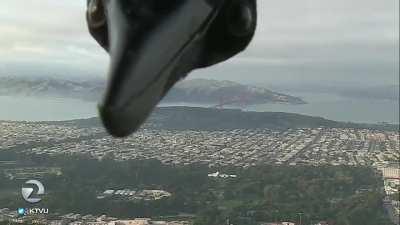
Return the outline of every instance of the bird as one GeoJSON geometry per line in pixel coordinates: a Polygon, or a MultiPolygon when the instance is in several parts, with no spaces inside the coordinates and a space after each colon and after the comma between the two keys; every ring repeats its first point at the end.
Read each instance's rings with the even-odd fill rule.
{"type": "Polygon", "coordinates": [[[253,38],[257,25],[257,7],[256,0],[87,0],[86,20],[89,32],[101,47],[109,54],[110,58],[108,73],[108,83],[102,100],[98,106],[99,115],[107,131],[114,137],[126,137],[137,131],[161,100],[175,84],[194,70],[209,67],[225,61],[246,49],[253,38]]]}

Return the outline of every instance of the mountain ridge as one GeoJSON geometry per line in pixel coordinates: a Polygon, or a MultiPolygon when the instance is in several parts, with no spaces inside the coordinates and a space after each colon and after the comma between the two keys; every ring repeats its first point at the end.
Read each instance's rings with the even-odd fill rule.
{"type": "MultiPolygon", "coordinates": [[[[171,103],[182,102],[200,104],[221,104],[221,102],[225,105],[238,105],[242,104],[249,105],[269,103],[298,104],[303,104],[307,103],[300,98],[272,91],[268,89],[254,86],[245,85],[229,81],[224,81],[200,79],[190,79],[179,82],[165,97],[162,102],[165,103],[171,103]]],[[[4,77],[0,83],[0,95],[34,96],[45,97],[59,97],[79,99],[91,101],[99,101],[106,87],[105,80],[95,79],[84,81],[75,81],[53,78],[22,78],[4,77]]]]}
{"type": "Polygon", "coordinates": [[[174,87],[166,97],[164,101],[177,102],[183,102],[187,101],[197,103],[206,103],[230,105],[241,105],[239,104],[249,105],[271,103],[298,104],[305,104],[306,102],[300,98],[272,91],[268,89],[260,87],[240,84],[232,81],[222,81],[203,79],[191,79],[180,82],[174,87]]]}

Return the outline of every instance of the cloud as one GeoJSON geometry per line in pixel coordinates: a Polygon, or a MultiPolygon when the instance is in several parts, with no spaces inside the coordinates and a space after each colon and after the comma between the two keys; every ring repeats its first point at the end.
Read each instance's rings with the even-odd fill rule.
{"type": "MultiPolygon", "coordinates": [[[[209,69],[196,72],[194,76],[211,77],[217,75],[220,79],[248,80],[256,82],[297,82],[300,76],[302,82],[321,81],[319,82],[336,81],[390,83],[398,82],[399,40],[399,1],[395,0],[378,1],[374,0],[352,0],[351,2],[344,0],[333,1],[329,0],[305,0],[301,1],[285,0],[258,0],[259,8],[259,24],[254,40],[246,51],[226,63],[209,69]]],[[[85,1],[56,0],[1,0],[0,5],[0,57],[3,62],[14,66],[20,64],[30,65],[34,64],[46,66],[59,71],[53,71],[57,73],[72,71],[86,71],[87,73],[104,75],[107,65],[107,55],[88,34],[85,21],[85,1]]],[[[2,72],[13,67],[3,67],[2,72]]]]}
{"type": "Polygon", "coordinates": [[[283,0],[279,1],[271,0],[260,0],[259,5],[259,26],[254,40],[247,51],[227,63],[213,69],[196,72],[196,76],[203,77],[218,77],[221,73],[223,78],[231,78],[244,82],[251,80],[252,82],[277,83],[338,82],[342,83],[349,82],[360,85],[367,84],[388,84],[398,83],[399,41],[399,2],[395,0],[391,1],[359,0],[349,1],[309,0],[299,1],[283,0]]]}
{"type": "Polygon", "coordinates": [[[100,49],[92,38],[88,34],[85,22],[85,1],[49,0],[2,0],[0,3],[0,57],[3,63],[11,65],[6,68],[13,70],[12,66],[18,65],[22,66],[31,65],[38,65],[38,67],[47,67],[54,68],[54,65],[58,65],[53,73],[72,72],[79,70],[92,70],[96,72],[104,70],[107,61],[107,57],[103,50],[100,49]],[[104,65],[104,68],[97,68],[99,65],[104,65]]]}

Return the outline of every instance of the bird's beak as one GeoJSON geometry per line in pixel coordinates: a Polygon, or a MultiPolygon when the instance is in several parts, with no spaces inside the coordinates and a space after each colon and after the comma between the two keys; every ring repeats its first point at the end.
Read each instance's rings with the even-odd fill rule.
{"type": "Polygon", "coordinates": [[[160,15],[143,12],[143,15],[137,14],[125,5],[130,1],[114,0],[104,0],[104,8],[107,21],[110,60],[109,75],[109,84],[103,101],[99,106],[100,116],[109,133],[117,137],[124,137],[135,131],[145,120],[164,95],[174,83],[195,67],[196,61],[201,51],[202,36],[216,15],[218,6],[222,4],[223,0],[179,0],[174,9],[160,15]]]}

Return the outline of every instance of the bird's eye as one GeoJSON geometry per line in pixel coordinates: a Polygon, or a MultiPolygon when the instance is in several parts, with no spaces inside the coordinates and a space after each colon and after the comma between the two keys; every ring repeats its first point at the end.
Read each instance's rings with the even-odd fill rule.
{"type": "Polygon", "coordinates": [[[106,23],[106,17],[102,0],[89,0],[88,3],[87,15],[88,23],[91,28],[98,28],[104,26],[106,23]]]}
{"type": "Polygon", "coordinates": [[[238,37],[245,36],[252,32],[253,30],[253,26],[255,22],[255,19],[253,15],[250,3],[246,1],[239,0],[237,1],[232,1],[229,6],[227,10],[227,23],[230,34],[238,37]]]}

